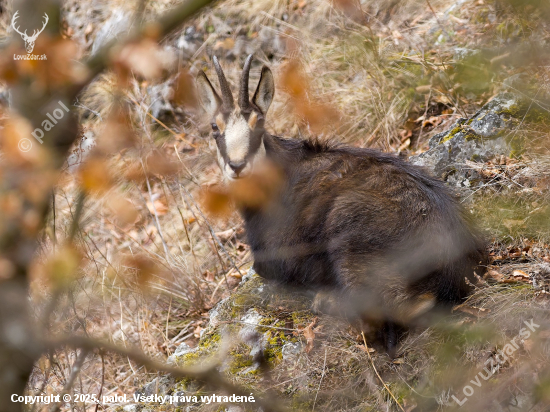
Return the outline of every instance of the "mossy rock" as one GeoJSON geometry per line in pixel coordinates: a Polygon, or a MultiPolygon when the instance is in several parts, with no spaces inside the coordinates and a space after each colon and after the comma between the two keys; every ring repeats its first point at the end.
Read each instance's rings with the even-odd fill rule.
{"type": "MultiPolygon", "coordinates": [[[[184,344],[170,357],[169,362],[181,366],[193,366],[222,359],[218,367],[228,378],[242,385],[257,387],[261,382],[263,371],[279,367],[285,362],[295,367],[305,346],[300,340],[304,338],[293,332],[294,328],[308,326],[315,317],[309,309],[311,302],[306,297],[289,291],[281,290],[274,286],[265,284],[261,277],[251,270],[231,296],[218,303],[210,312],[210,322],[201,334],[197,348],[191,348],[184,344]]],[[[173,390],[178,391],[198,393],[203,389],[201,385],[191,379],[182,379],[175,383],[173,390]]]]}
{"type": "Polygon", "coordinates": [[[420,165],[428,168],[437,176],[458,187],[475,187],[482,179],[468,166],[466,162],[485,162],[498,156],[517,157],[523,153],[525,145],[525,138],[522,132],[527,123],[548,124],[548,115],[533,107],[526,101],[512,93],[502,93],[484,106],[473,116],[469,119],[461,118],[448,130],[432,137],[429,143],[430,150],[416,156],[412,156],[409,160],[414,164],[420,165]]]}

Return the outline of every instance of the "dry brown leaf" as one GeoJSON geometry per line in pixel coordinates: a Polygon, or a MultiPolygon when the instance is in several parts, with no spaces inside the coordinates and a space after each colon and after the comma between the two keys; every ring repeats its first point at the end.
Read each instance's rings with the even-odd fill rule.
{"type": "Polygon", "coordinates": [[[279,191],[283,183],[282,173],[277,167],[272,164],[266,162],[257,166],[253,173],[243,178],[233,181],[229,186],[229,193],[233,201],[239,206],[254,209],[258,209],[269,203],[279,191]]]}
{"type": "Polygon", "coordinates": [[[529,280],[530,278],[529,274],[521,270],[514,270],[512,274],[513,277],[517,277],[525,280],[529,280]]]}
{"type": "Polygon", "coordinates": [[[115,216],[114,216],[116,224],[123,227],[133,224],[141,217],[138,211],[131,201],[118,194],[113,194],[108,197],[106,201],[106,205],[111,211],[115,216]]]}
{"type": "Polygon", "coordinates": [[[232,210],[231,205],[231,199],[229,193],[224,189],[220,187],[216,186],[212,186],[205,189],[203,189],[201,193],[201,203],[207,213],[217,217],[227,217],[231,214],[232,210]]]}
{"type": "Polygon", "coordinates": [[[499,174],[500,174],[500,170],[498,169],[490,168],[492,169],[481,169],[480,172],[483,177],[488,178],[493,178],[499,174]]]}
{"type": "Polygon", "coordinates": [[[8,279],[12,277],[15,273],[15,267],[11,261],[1,256],[0,257],[0,281],[8,279]]]}
{"type": "Polygon", "coordinates": [[[105,160],[94,156],[86,161],[79,170],[82,188],[88,192],[104,192],[110,189],[113,183],[111,176],[109,172],[109,168],[105,160]]]}
{"type": "Polygon", "coordinates": [[[334,0],[335,6],[341,10],[349,17],[355,20],[360,20],[363,14],[360,3],[356,0],[334,0]]]}
{"type": "Polygon", "coordinates": [[[203,277],[209,282],[213,282],[215,279],[215,274],[212,272],[208,270],[207,270],[203,273],[203,277]]]}
{"type": "Polygon", "coordinates": [[[197,107],[198,102],[196,92],[194,79],[187,70],[180,72],[176,83],[174,89],[174,103],[179,106],[185,106],[193,108],[197,107]]]}
{"type": "Polygon", "coordinates": [[[223,40],[217,41],[214,46],[214,50],[230,50],[234,48],[235,43],[234,39],[229,37],[223,40]]]}
{"type": "Polygon", "coordinates": [[[133,147],[135,143],[135,137],[128,114],[125,110],[119,109],[115,109],[109,116],[106,121],[98,138],[96,149],[99,153],[110,154],[115,153],[125,148],[133,147]]]}
{"type": "Polygon", "coordinates": [[[458,311],[474,316],[478,318],[486,316],[490,311],[490,309],[475,307],[464,304],[462,304],[454,307],[453,306],[453,311],[458,311]]]}
{"type": "Polygon", "coordinates": [[[399,134],[402,143],[411,137],[412,137],[412,130],[408,129],[404,129],[399,132],[399,134]]]}
{"type": "Polygon", "coordinates": [[[135,270],[135,273],[137,277],[138,285],[142,288],[144,288],[146,284],[154,275],[158,276],[162,274],[162,270],[158,266],[152,259],[146,256],[142,255],[131,255],[133,256],[128,256],[123,259],[124,265],[135,270]]]}
{"type": "Polygon", "coordinates": [[[78,266],[79,268],[82,258],[82,254],[72,246],[64,245],[57,249],[55,253],[48,258],[44,266],[44,273],[51,284],[56,285],[65,285],[71,282],[76,277],[78,266]]]}
{"type": "Polygon", "coordinates": [[[51,156],[46,146],[41,144],[32,136],[33,130],[32,124],[27,119],[12,112],[13,113],[6,113],[9,117],[5,120],[0,128],[0,149],[4,155],[2,159],[2,164],[10,164],[18,166],[28,167],[34,165],[47,165],[51,160],[51,156]]]}
{"type": "Polygon", "coordinates": [[[310,89],[310,83],[301,65],[295,60],[290,60],[283,65],[281,69],[281,86],[290,96],[296,112],[297,116],[303,120],[315,133],[321,133],[326,129],[333,129],[338,123],[341,116],[332,106],[325,104],[311,101],[309,96],[313,95],[310,89]]]}
{"type": "Polygon", "coordinates": [[[166,203],[166,199],[157,199],[152,203],[149,201],[146,202],[147,207],[151,214],[155,216],[155,211],[158,216],[162,216],[166,214],[167,213],[169,209],[166,203]]]}
{"type": "Polygon", "coordinates": [[[410,146],[411,141],[410,139],[406,139],[401,145],[398,149],[399,153],[400,152],[406,149],[410,146]]]}
{"type": "Polygon", "coordinates": [[[484,276],[484,279],[486,279],[490,278],[499,282],[500,282],[504,280],[504,275],[495,270],[490,270],[486,272],[484,276]]]}
{"type": "Polygon", "coordinates": [[[200,338],[200,334],[201,332],[204,328],[200,325],[199,325],[194,329],[193,334],[195,338],[200,338]]]}
{"type": "Polygon", "coordinates": [[[236,232],[233,228],[231,228],[224,231],[214,233],[220,240],[220,241],[225,242],[231,238],[236,232]]]}
{"type": "Polygon", "coordinates": [[[174,57],[168,52],[160,48],[156,41],[146,38],[138,42],[127,44],[123,49],[118,51],[114,61],[115,71],[124,83],[128,81],[130,73],[134,72],[146,79],[155,79],[161,77],[164,71],[168,70],[173,67],[175,61],[174,57]]]}
{"type": "Polygon", "coordinates": [[[422,126],[425,127],[430,126],[434,126],[434,127],[442,123],[442,118],[437,116],[432,116],[427,119],[423,121],[422,126]]]}
{"type": "MultiPolygon", "coordinates": [[[[356,345],[354,346],[366,353],[367,351],[367,347],[366,349],[364,345],[356,345]]],[[[374,348],[370,347],[368,347],[368,351],[369,353],[373,353],[377,351],[374,348]]]]}
{"type": "Polygon", "coordinates": [[[147,173],[160,176],[166,176],[164,177],[175,175],[178,171],[179,167],[177,163],[173,161],[164,154],[159,152],[155,152],[147,157],[145,162],[145,166],[147,173]]]}
{"type": "Polygon", "coordinates": [[[315,332],[313,329],[318,319],[316,316],[313,321],[307,326],[304,328],[300,330],[303,334],[306,340],[306,343],[305,352],[308,353],[313,349],[314,342],[315,336],[315,332]]]}
{"type": "Polygon", "coordinates": [[[140,159],[134,159],[125,165],[124,170],[124,178],[130,181],[137,183],[143,183],[145,180],[145,175],[140,159]]]}

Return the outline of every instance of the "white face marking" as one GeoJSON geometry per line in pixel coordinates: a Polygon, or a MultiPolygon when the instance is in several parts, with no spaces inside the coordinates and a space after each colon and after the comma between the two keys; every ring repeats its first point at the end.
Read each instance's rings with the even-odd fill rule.
{"type": "Polygon", "coordinates": [[[245,167],[238,176],[231,168],[228,164],[225,164],[224,160],[218,148],[217,149],[217,156],[218,162],[223,173],[223,177],[226,182],[229,182],[241,177],[247,176],[252,172],[254,167],[263,160],[266,156],[266,152],[263,139],[256,153],[250,160],[245,167]]]}
{"type": "Polygon", "coordinates": [[[225,137],[226,151],[228,159],[233,162],[240,162],[244,160],[249,148],[250,130],[248,123],[242,115],[230,114],[225,131],[225,137]]]}

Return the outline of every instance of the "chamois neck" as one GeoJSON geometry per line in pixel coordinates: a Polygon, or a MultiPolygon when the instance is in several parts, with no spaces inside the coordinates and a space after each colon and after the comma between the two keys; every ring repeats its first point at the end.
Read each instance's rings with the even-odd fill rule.
{"type": "Polygon", "coordinates": [[[287,139],[272,135],[266,132],[264,135],[264,144],[266,152],[266,156],[272,161],[287,171],[297,164],[301,160],[304,158],[305,154],[304,140],[291,138],[287,139]]]}

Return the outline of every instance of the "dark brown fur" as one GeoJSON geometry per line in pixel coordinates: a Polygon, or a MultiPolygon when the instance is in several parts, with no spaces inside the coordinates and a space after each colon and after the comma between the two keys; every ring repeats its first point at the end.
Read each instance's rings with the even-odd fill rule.
{"type": "MultiPolygon", "coordinates": [[[[224,96],[220,98],[203,71],[197,78],[202,104],[213,119],[220,115],[248,119],[253,111],[259,121],[249,123],[249,129],[237,128],[240,143],[247,150],[244,159],[231,159],[226,150],[226,132],[213,123],[213,133],[218,146],[220,165],[226,174],[232,169],[237,171],[236,161],[252,170],[253,163],[263,161],[259,155],[263,144],[266,158],[282,170],[284,184],[280,193],[260,209],[242,208],[248,239],[255,258],[254,268],[263,277],[278,283],[315,291],[327,298],[316,302],[319,307],[376,325],[383,331],[385,343],[390,353],[395,349],[399,327],[410,325],[439,307],[448,307],[463,300],[469,293],[475,270],[486,262],[485,244],[472,227],[467,216],[445,185],[422,170],[394,156],[373,150],[338,146],[310,140],[285,139],[269,135],[264,128],[264,119],[274,94],[273,75],[265,66],[252,102],[248,102],[248,73],[252,59],[249,55],[243,72],[239,97],[239,109],[234,110],[233,100],[218,60],[214,61],[224,96]]],[[[236,179],[242,177],[236,172],[229,177],[236,179]]]]}
{"type": "MultiPolygon", "coordinates": [[[[306,140],[287,140],[265,133],[264,140],[267,157],[284,171],[285,183],[282,193],[262,210],[243,210],[249,242],[255,257],[254,269],[264,278],[287,285],[323,291],[335,292],[339,312],[351,318],[358,318],[384,325],[384,338],[390,352],[396,344],[396,324],[405,325],[418,315],[413,312],[427,299],[440,306],[461,302],[471,292],[465,278],[474,283],[474,270],[485,262],[485,248],[481,238],[474,233],[463,210],[442,182],[429,176],[423,170],[396,157],[373,150],[337,146],[306,140]]],[[[420,307],[418,316],[425,312],[420,307]]]]}

